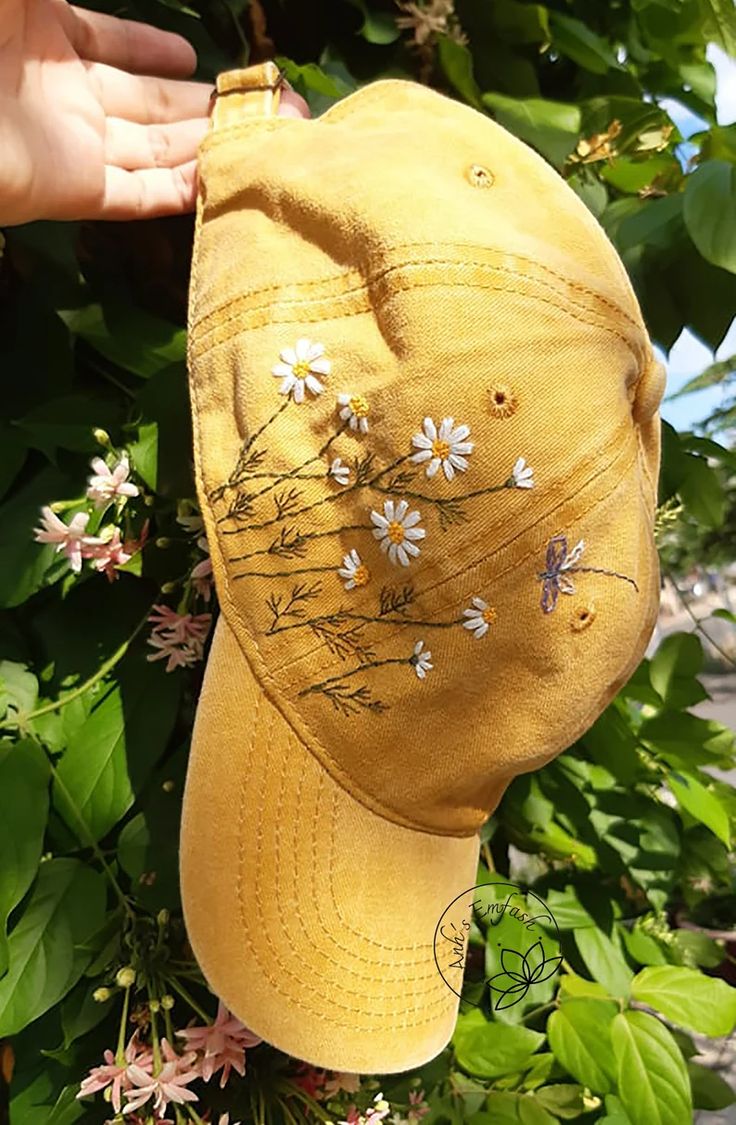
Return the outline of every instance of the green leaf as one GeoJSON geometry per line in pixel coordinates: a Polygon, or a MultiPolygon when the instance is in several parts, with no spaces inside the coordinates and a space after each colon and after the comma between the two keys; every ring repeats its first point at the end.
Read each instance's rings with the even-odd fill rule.
{"type": "Polygon", "coordinates": [[[469,50],[464,46],[447,36],[441,36],[437,42],[438,61],[445,76],[454,88],[468,104],[481,111],[484,109],[482,98],[473,73],[473,60],[469,50]]]}
{"type": "Polygon", "coordinates": [[[686,180],[683,215],[688,232],[703,257],[711,263],[736,274],[736,166],[727,161],[711,160],[699,166],[686,180]]]}
{"type": "Polygon", "coordinates": [[[400,30],[397,26],[393,14],[380,11],[372,11],[366,0],[347,0],[363,14],[364,21],[358,32],[366,41],[373,44],[382,45],[393,43],[399,38],[400,30]]]}
{"type": "Polygon", "coordinates": [[[687,454],[688,467],[687,474],[678,491],[685,506],[698,521],[708,528],[717,529],[721,527],[724,520],[726,501],[725,492],[717,475],[705,459],[687,454]]]}
{"type": "Polygon", "coordinates": [[[110,685],[91,712],[58,766],[54,788],[54,804],[71,830],[86,844],[87,837],[79,822],[80,817],[95,840],[100,839],[122,818],[165,749],[176,716],[181,688],[181,678],[132,657],[120,665],[118,682],[110,685]]]}
{"type": "MultiPolygon", "coordinates": [[[[692,1107],[690,1085],[684,1060],[678,1047],[671,1034],[661,1022],[649,1014],[638,1010],[628,1010],[615,1016],[611,1026],[611,1038],[617,1070],[618,1094],[633,1125],[692,1125],[692,1107]]],[[[645,972],[655,972],[660,970],[650,969],[645,972]]]]}
{"type": "Polygon", "coordinates": [[[713,1037],[728,1036],[736,1025],[736,991],[723,980],[707,976],[695,969],[671,965],[646,968],[636,975],[632,984],[632,997],[653,1007],[667,1019],[689,1030],[713,1037]]]}
{"type": "Polygon", "coordinates": [[[558,1118],[569,1119],[580,1116],[585,1110],[583,1099],[584,1087],[568,1083],[555,1083],[539,1090],[536,1095],[539,1103],[558,1118]]]}
{"type": "Polygon", "coordinates": [[[550,11],[549,15],[553,46],[580,66],[596,74],[605,75],[610,70],[621,70],[620,65],[608,41],[595,33],[582,21],[555,11],[550,11]]]}
{"type": "Polygon", "coordinates": [[[105,886],[103,878],[86,865],[71,859],[53,859],[42,864],[30,899],[8,942],[9,971],[0,982],[0,1037],[13,1036],[62,999],[78,980],[93,955],[84,944],[104,918],[105,886]]]}
{"type": "Polygon", "coordinates": [[[60,1012],[63,1035],[63,1048],[67,1049],[73,1043],[99,1024],[110,1012],[110,1002],[99,1002],[94,999],[94,993],[99,986],[98,980],[90,984],[83,980],[67,995],[61,1006],[60,1012]]]}
{"type": "Polygon", "coordinates": [[[682,632],[669,635],[662,640],[650,663],[650,679],[653,686],[665,704],[675,709],[682,709],[697,703],[707,698],[707,694],[695,678],[702,669],[704,655],[701,641],[695,634],[682,632]]]}
{"type": "Polygon", "coordinates": [[[713,1111],[722,1110],[736,1101],[736,1095],[730,1086],[720,1074],[689,1059],[686,1064],[691,1084],[694,1108],[713,1111]]]}
{"type": "Polygon", "coordinates": [[[593,978],[604,985],[612,997],[627,997],[633,975],[617,946],[603,931],[595,927],[574,930],[575,941],[581,956],[593,978]]]}
{"type": "Polygon", "coordinates": [[[522,140],[533,146],[560,170],[566,159],[575,147],[580,133],[581,110],[576,105],[534,98],[526,99],[511,98],[497,93],[484,93],[482,97],[483,103],[490,108],[499,123],[522,140]]]}
{"type": "Polygon", "coordinates": [[[28,716],[35,706],[38,696],[38,682],[34,674],[29,671],[25,665],[9,661],[0,661],[0,718],[4,719],[5,725],[24,727],[28,716]]]}
{"type": "Polygon", "coordinates": [[[94,428],[100,428],[114,433],[123,419],[123,413],[118,403],[97,396],[83,395],[72,395],[59,398],[50,398],[36,406],[16,423],[28,445],[43,452],[49,460],[55,461],[59,448],[81,453],[100,454],[99,444],[94,436],[94,428]]]}
{"type": "Polygon", "coordinates": [[[736,57],[736,10],[730,0],[700,0],[700,6],[704,25],[703,29],[705,37],[716,43],[732,58],[736,57]]]}
{"type": "MultiPolygon", "coordinates": [[[[10,608],[21,604],[50,580],[49,569],[54,559],[54,545],[43,546],[33,540],[34,527],[38,526],[41,507],[57,498],[72,494],[79,489],[79,482],[72,484],[51,467],[47,467],[21,488],[12,494],[0,508],[0,608],[10,608]]],[[[67,569],[63,564],[54,575],[54,580],[60,579],[67,569]]]]}
{"type": "Polygon", "coordinates": [[[94,304],[60,314],[72,333],[82,338],[103,356],[118,366],[143,378],[147,378],[173,363],[184,364],[186,356],[186,331],[129,303],[109,302],[104,305],[94,304]]]}
{"type": "Polygon", "coordinates": [[[579,998],[566,1001],[550,1016],[547,1026],[547,1034],[551,1048],[562,1067],[579,1082],[600,1095],[614,1090],[614,1075],[611,1056],[610,1027],[618,1009],[615,1004],[600,1000],[579,998]]]}
{"type": "Polygon", "coordinates": [[[604,164],[600,170],[601,178],[621,191],[636,194],[650,186],[655,178],[680,167],[675,158],[666,153],[656,153],[646,158],[619,156],[609,164],[604,164]]]}
{"type": "Polygon", "coordinates": [[[471,1074],[488,1078],[516,1072],[523,1069],[529,1063],[534,1052],[544,1039],[544,1034],[523,1027],[487,1021],[479,1009],[459,1017],[452,1041],[456,1059],[461,1068],[471,1074]]]}
{"type": "Polygon", "coordinates": [[[130,456],[132,467],[150,489],[155,492],[157,488],[158,474],[158,425],[155,421],[141,424],[138,429],[138,440],[129,445],[130,456]]]}
{"type": "MultiPolygon", "coordinates": [[[[680,241],[682,228],[683,196],[681,192],[664,197],[642,202],[623,218],[614,232],[616,245],[621,253],[633,248],[645,245],[667,250],[673,243],[680,241]]],[[[626,200],[627,205],[634,201],[626,200]]]]}
{"type": "Polygon", "coordinates": [[[667,784],[683,808],[692,816],[704,824],[729,848],[731,840],[728,811],[721,803],[717,795],[709,790],[695,775],[680,771],[669,773],[667,780],[667,784]]]}
{"type": "Polygon", "coordinates": [[[0,873],[0,978],[8,967],[6,928],[11,911],[20,903],[34,879],[41,856],[48,809],[48,784],[50,769],[44,753],[36,743],[29,740],[10,745],[0,744],[0,873]]]}
{"type": "Polygon", "coordinates": [[[687,712],[664,711],[643,722],[638,736],[648,747],[674,767],[688,769],[698,765],[717,765],[722,763],[725,768],[730,768],[734,745],[734,731],[715,720],[707,720],[687,712]]]}

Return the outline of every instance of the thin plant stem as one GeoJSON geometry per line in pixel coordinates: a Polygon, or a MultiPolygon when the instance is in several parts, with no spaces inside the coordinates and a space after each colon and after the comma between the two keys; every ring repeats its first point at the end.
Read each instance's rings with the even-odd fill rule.
{"type": "Polygon", "coordinates": [[[29,713],[27,717],[28,722],[41,716],[61,709],[74,700],[84,694],[107,675],[119,662],[123,657],[136,637],[147,623],[152,607],[150,607],[146,614],[136,626],[133,632],[113,654],[91,677],[78,687],[60,699],[45,705],[29,713]]]}
{"type": "Polygon", "coordinates": [[[200,1017],[208,1025],[212,1025],[214,1021],[212,1017],[208,1016],[187,990],[181,984],[177,978],[167,976],[163,978],[200,1017]]]}
{"type": "Polygon", "coordinates": [[[115,1058],[116,1065],[120,1067],[125,1064],[125,1043],[129,1006],[130,994],[131,988],[126,986],[125,991],[121,1019],[117,1046],[115,1058]]]}
{"type": "Polygon", "coordinates": [[[671,581],[677,595],[683,606],[695,625],[697,631],[701,632],[712,647],[731,665],[736,667],[736,662],[725,650],[720,647],[704,629],[701,620],[694,613],[689,605],[684,593],[679,587],[671,574],[668,570],[667,575],[671,581]]]}

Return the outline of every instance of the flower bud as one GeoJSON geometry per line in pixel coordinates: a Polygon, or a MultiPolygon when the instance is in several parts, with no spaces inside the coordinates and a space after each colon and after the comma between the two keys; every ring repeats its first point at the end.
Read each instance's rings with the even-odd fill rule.
{"type": "Polygon", "coordinates": [[[158,912],[157,917],[157,922],[160,927],[164,927],[168,924],[170,916],[168,909],[163,908],[158,912]]]}
{"type": "Polygon", "coordinates": [[[165,1011],[169,1011],[173,1009],[175,1002],[175,1000],[173,996],[169,994],[165,994],[161,999],[161,1006],[165,1011]]]}
{"type": "Polygon", "coordinates": [[[161,1005],[159,999],[152,998],[149,1002],[149,1008],[152,1013],[159,1013],[161,1005]]]}
{"type": "Polygon", "coordinates": [[[98,444],[105,448],[111,448],[111,440],[109,435],[103,428],[94,428],[92,432],[94,438],[98,444]]]}
{"type": "Polygon", "coordinates": [[[118,971],[116,978],[116,982],[120,988],[129,988],[135,984],[136,976],[135,971],[130,967],[125,967],[118,971]]]}
{"type": "Polygon", "coordinates": [[[167,794],[173,792],[175,788],[175,782],[172,780],[167,780],[162,783],[161,789],[167,794]]]}
{"type": "Polygon", "coordinates": [[[164,537],[158,537],[155,541],[155,546],[163,549],[168,548],[171,544],[171,539],[164,537]]]}
{"type": "Polygon", "coordinates": [[[93,1000],[100,1003],[108,1001],[112,994],[110,989],[106,987],[99,987],[93,993],[93,1000]]]}
{"type": "Polygon", "coordinates": [[[162,585],[161,590],[162,594],[170,594],[174,592],[177,588],[178,583],[174,582],[167,582],[162,585]]]}

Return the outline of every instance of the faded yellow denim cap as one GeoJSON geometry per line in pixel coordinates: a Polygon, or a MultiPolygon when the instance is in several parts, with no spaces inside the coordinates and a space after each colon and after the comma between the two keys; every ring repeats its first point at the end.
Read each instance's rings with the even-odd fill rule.
{"type": "Polygon", "coordinates": [[[247,1025],[276,1047],[319,1066],[362,1073],[399,1071],[425,1063],[445,1046],[453,1031],[459,999],[438,973],[433,947],[435,927],[448,904],[476,881],[480,829],[515,775],[538,768],[577,740],[633,672],[650,638],[657,612],[659,577],[653,532],[663,378],[624,267],[599,224],[559,175],[538,155],[487,116],[419,84],[390,78],[362,87],[313,121],[277,116],[280,72],[268,62],[221,77],[211,127],[199,153],[201,183],[190,302],[190,371],[197,481],[221,609],[198,708],[185,799],[181,846],[183,902],[190,941],[210,986],[247,1025]]]}

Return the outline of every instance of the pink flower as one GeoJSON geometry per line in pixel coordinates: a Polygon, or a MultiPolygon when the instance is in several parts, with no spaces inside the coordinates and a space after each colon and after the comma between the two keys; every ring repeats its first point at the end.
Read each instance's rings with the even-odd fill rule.
{"type": "Polygon", "coordinates": [[[212,1076],[222,1068],[220,1088],[226,1086],[232,1068],[242,1077],[245,1072],[245,1049],[258,1045],[262,1040],[247,1029],[220,1001],[216,1018],[212,1025],[192,1026],[178,1032],[178,1035],[185,1039],[189,1048],[202,1053],[201,1066],[201,1075],[205,1082],[209,1082],[212,1076]]]}
{"type": "Polygon", "coordinates": [[[152,1099],[153,1103],[153,1112],[160,1118],[169,1103],[181,1104],[198,1100],[198,1096],[192,1091],[186,1088],[189,1083],[202,1077],[199,1067],[195,1065],[196,1055],[192,1052],[179,1057],[165,1038],[161,1040],[161,1051],[165,1061],[157,1075],[153,1075],[150,1069],[145,1069],[134,1064],[129,1067],[129,1075],[133,1088],[126,1090],[125,1095],[127,1102],[124,1110],[126,1114],[135,1111],[152,1099]]]}
{"type": "Polygon", "coordinates": [[[87,497],[95,502],[96,507],[101,507],[107,504],[116,496],[127,498],[139,495],[139,489],[133,484],[128,482],[129,470],[128,453],[123,453],[116,466],[111,470],[102,458],[94,458],[91,463],[94,473],[88,480],[87,497]]]}
{"type": "Polygon", "coordinates": [[[54,513],[50,507],[46,506],[42,508],[41,521],[42,527],[34,529],[34,538],[36,542],[56,544],[56,553],[63,552],[70,561],[71,569],[76,573],[81,572],[83,554],[82,547],[88,541],[84,534],[90,517],[86,512],[78,512],[67,525],[54,513]]]}
{"type": "Polygon", "coordinates": [[[408,1121],[418,1121],[430,1111],[430,1107],[425,1100],[425,1093],[424,1089],[409,1092],[409,1103],[410,1107],[407,1114],[408,1121]]]}
{"type": "Polygon", "coordinates": [[[345,1119],[339,1122],[338,1125],[361,1125],[361,1115],[356,1106],[353,1103],[349,1108],[345,1119]]]}
{"type": "Polygon", "coordinates": [[[170,672],[177,667],[189,666],[202,659],[205,641],[212,621],[211,614],[179,614],[166,605],[155,605],[149,619],[154,625],[147,643],[157,650],[146,658],[151,661],[167,658],[166,672],[170,672]]]}
{"type": "MultiPolygon", "coordinates": [[[[218,1125],[231,1125],[229,1118],[229,1113],[223,1113],[219,1119],[218,1125]]],[[[241,1124],[233,1121],[232,1125],[239,1125],[241,1124]]]]}
{"type": "Polygon", "coordinates": [[[142,549],[147,539],[149,521],[145,522],[139,539],[121,540],[120,528],[114,527],[110,539],[85,540],[85,545],[82,552],[84,558],[89,558],[93,560],[92,566],[100,572],[105,574],[109,581],[115,581],[118,577],[117,568],[123,566],[137,553],[142,549]]]}
{"type": "Polygon", "coordinates": [[[293,1077],[294,1083],[304,1090],[310,1097],[320,1100],[323,1095],[327,1074],[325,1070],[314,1067],[306,1063],[302,1063],[298,1071],[293,1077]]]}
{"type": "Polygon", "coordinates": [[[212,590],[212,564],[209,554],[209,550],[206,537],[202,535],[197,542],[197,546],[208,556],[193,567],[190,576],[193,586],[197,594],[203,597],[206,602],[210,601],[212,590]]]}
{"type": "Polygon", "coordinates": [[[121,1112],[122,1092],[130,1089],[133,1083],[130,1074],[131,1065],[134,1065],[143,1072],[150,1068],[152,1057],[150,1049],[139,1044],[136,1031],[131,1038],[124,1052],[124,1065],[117,1065],[113,1051],[108,1049],[104,1051],[105,1064],[91,1069],[88,1075],[82,1082],[77,1098],[84,1098],[111,1086],[111,1103],[117,1115],[121,1112]]]}
{"type": "Polygon", "coordinates": [[[333,1096],[342,1091],[350,1093],[355,1093],[359,1091],[360,1087],[360,1076],[356,1074],[345,1072],[332,1072],[330,1078],[327,1078],[324,1084],[324,1096],[328,1098],[333,1096]]]}

